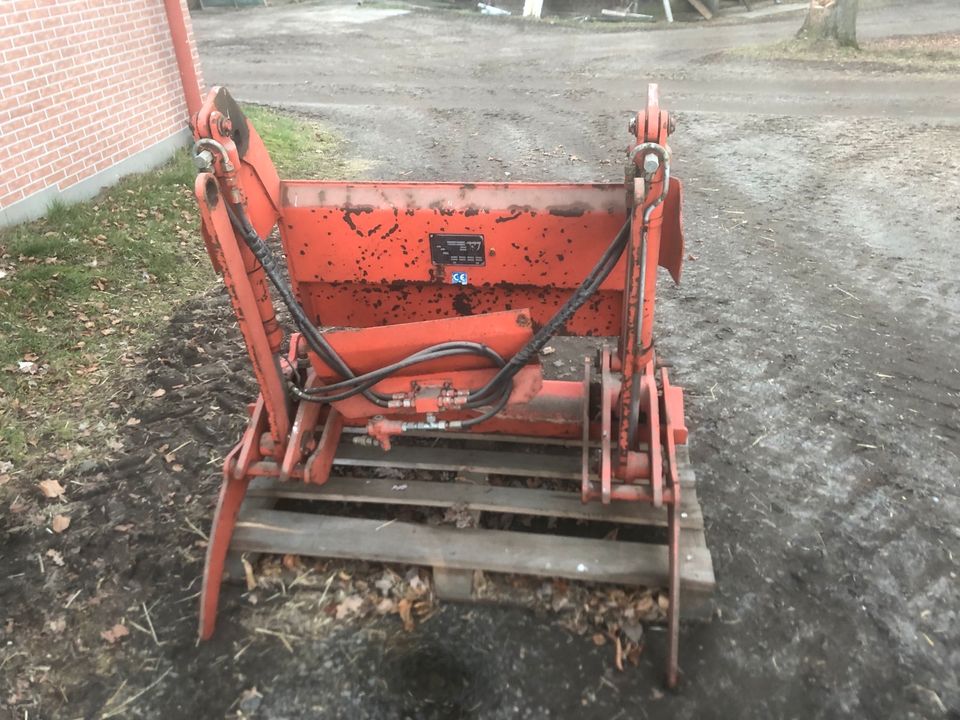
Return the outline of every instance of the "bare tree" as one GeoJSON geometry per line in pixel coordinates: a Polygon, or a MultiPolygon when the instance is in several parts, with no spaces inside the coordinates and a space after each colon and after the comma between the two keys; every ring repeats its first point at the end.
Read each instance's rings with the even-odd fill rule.
{"type": "Polygon", "coordinates": [[[810,7],[803,26],[798,33],[798,37],[813,40],[826,40],[834,42],[840,46],[858,48],[856,33],[856,22],[859,0],[810,0],[810,7]]]}

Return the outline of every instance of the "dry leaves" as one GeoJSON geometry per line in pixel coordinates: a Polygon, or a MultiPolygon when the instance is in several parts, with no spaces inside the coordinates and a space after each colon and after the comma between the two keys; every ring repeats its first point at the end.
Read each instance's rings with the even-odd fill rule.
{"type": "Polygon", "coordinates": [[[66,564],[60,552],[52,548],[47,550],[46,555],[56,565],[62,567],[66,564]]]}
{"type": "Polygon", "coordinates": [[[470,510],[465,503],[459,503],[445,509],[441,523],[453,523],[459,529],[477,527],[479,518],[479,513],[470,510]]]}
{"type": "Polygon", "coordinates": [[[625,669],[627,663],[637,667],[645,647],[644,624],[662,622],[665,618],[669,603],[665,592],[656,589],[640,588],[633,590],[568,582],[560,579],[545,582],[530,577],[490,578],[483,574],[479,581],[475,576],[474,589],[477,598],[496,602],[528,605],[558,616],[558,623],[572,632],[588,637],[596,647],[612,645],[612,661],[619,670],[625,669]]]}
{"type": "Polygon", "coordinates": [[[151,393],[151,397],[154,398],[158,398],[162,397],[166,394],[166,390],[162,388],[157,389],[151,393]]]}
{"type": "Polygon", "coordinates": [[[427,618],[435,611],[435,599],[428,574],[422,575],[420,568],[412,568],[402,575],[391,569],[367,565],[362,563],[348,566],[349,572],[341,568],[331,568],[328,561],[317,561],[293,555],[263,557],[257,567],[256,585],[262,588],[289,587],[291,581],[300,587],[314,587],[323,591],[321,602],[324,613],[332,619],[344,621],[359,620],[397,614],[408,631],[427,618]]]}
{"type": "Polygon", "coordinates": [[[300,573],[303,569],[303,564],[298,555],[288,554],[282,555],[282,563],[285,568],[290,571],[300,573]]]}
{"type": "Polygon", "coordinates": [[[412,615],[412,602],[408,599],[404,598],[397,604],[397,609],[404,626],[405,631],[410,632],[414,630],[415,624],[412,615]]]}
{"type": "Polygon", "coordinates": [[[114,644],[124,637],[129,636],[129,631],[126,626],[120,623],[116,623],[111,629],[100,632],[101,637],[110,644],[114,644]]]}
{"type": "Polygon", "coordinates": [[[336,619],[341,620],[348,616],[359,614],[364,604],[364,599],[358,595],[353,595],[345,598],[336,608],[336,619]]]}
{"type": "Polygon", "coordinates": [[[248,592],[255,590],[257,586],[257,582],[255,577],[253,568],[251,563],[245,556],[241,556],[241,562],[244,570],[246,586],[248,592]]]}
{"type": "Polygon", "coordinates": [[[40,482],[38,486],[42,494],[47,498],[52,499],[64,496],[65,490],[61,484],[56,480],[46,480],[40,482]]]}
{"type": "Polygon", "coordinates": [[[53,518],[51,526],[53,531],[58,534],[63,532],[69,528],[71,520],[69,516],[58,514],[53,518]]]}

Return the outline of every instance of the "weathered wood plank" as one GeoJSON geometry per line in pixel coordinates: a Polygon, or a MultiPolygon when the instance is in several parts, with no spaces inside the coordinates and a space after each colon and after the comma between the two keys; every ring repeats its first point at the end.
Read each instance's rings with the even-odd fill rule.
{"type": "Polygon", "coordinates": [[[712,19],[713,14],[707,6],[700,0],[687,0],[694,8],[698,10],[703,17],[708,20],[712,19]]]}
{"type": "MultiPolygon", "coordinates": [[[[382,521],[256,509],[243,514],[237,524],[233,540],[233,548],[240,551],[357,559],[369,561],[553,577],[563,577],[582,581],[658,587],[666,585],[668,566],[666,546],[481,529],[460,529],[399,522],[384,525],[382,521]]],[[[714,585],[712,563],[706,546],[685,543],[681,555],[681,587],[686,591],[710,592],[714,585]]],[[[697,541],[696,531],[690,531],[690,540],[697,541]]]]}
{"type": "MultiPolygon", "coordinates": [[[[573,492],[434,481],[399,481],[381,478],[361,478],[333,477],[325,484],[320,486],[297,482],[282,483],[273,478],[255,478],[251,485],[247,496],[307,500],[438,507],[451,507],[462,504],[469,510],[542,516],[639,525],[666,526],[666,510],[639,503],[615,503],[604,505],[598,502],[582,503],[578,494],[573,492]]],[[[704,526],[695,488],[682,488],[681,496],[682,528],[699,529],[704,526]]]]}
{"type": "Polygon", "coordinates": [[[434,589],[438,598],[447,601],[468,602],[474,599],[474,570],[461,570],[439,567],[433,567],[433,577],[434,589]]]}
{"type": "MultiPolygon", "coordinates": [[[[242,561],[243,553],[234,549],[232,544],[226,558],[224,567],[225,579],[238,581],[246,578],[242,561]]],[[[254,495],[248,492],[242,503],[241,511],[257,509],[273,509],[279,497],[268,495],[254,495]]],[[[256,563],[257,555],[248,555],[248,562],[256,563]]]]}

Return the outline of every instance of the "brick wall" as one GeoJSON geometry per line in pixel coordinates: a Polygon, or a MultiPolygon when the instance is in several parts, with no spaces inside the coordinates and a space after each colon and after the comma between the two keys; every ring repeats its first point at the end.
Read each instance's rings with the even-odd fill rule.
{"type": "MultiPolygon", "coordinates": [[[[62,191],[171,136],[187,127],[187,110],[162,0],[0,0],[0,210],[54,185],[62,191]]],[[[197,61],[191,28],[187,28],[197,61]]],[[[186,0],[181,0],[187,18],[186,0]]]]}

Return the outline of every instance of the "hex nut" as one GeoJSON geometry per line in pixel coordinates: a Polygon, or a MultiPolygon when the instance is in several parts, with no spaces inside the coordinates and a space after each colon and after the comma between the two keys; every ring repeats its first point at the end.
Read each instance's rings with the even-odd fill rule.
{"type": "Polygon", "coordinates": [[[654,153],[649,153],[644,157],[643,166],[643,170],[646,175],[652,175],[659,169],[660,165],[659,157],[654,153]]]}

